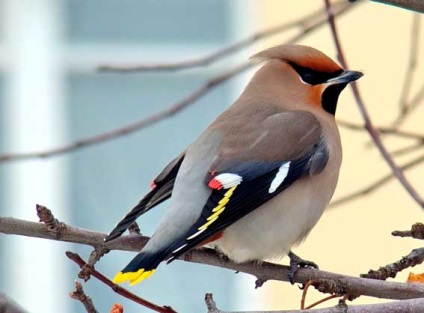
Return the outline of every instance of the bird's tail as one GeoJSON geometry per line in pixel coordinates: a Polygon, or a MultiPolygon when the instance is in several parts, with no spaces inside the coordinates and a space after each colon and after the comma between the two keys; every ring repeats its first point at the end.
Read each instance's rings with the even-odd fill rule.
{"type": "Polygon", "coordinates": [[[114,283],[121,283],[129,281],[130,286],[132,286],[151,276],[155,271],[158,266],[166,257],[168,253],[162,252],[140,252],[122,271],[116,274],[113,280],[114,283]]]}

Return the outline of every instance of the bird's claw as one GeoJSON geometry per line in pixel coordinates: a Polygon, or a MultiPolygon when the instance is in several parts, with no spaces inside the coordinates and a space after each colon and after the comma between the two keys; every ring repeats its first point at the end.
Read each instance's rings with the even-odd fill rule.
{"type": "Polygon", "coordinates": [[[290,264],[288,274],[288,278],[291,284],[294,284],[294,277],[298,268],[302,268],[311,267],[317,269],[319,268],[317,264],[313,262],[305,260],[301,258],[292,252],[290,251],[288,255],[290,259],[290,264]]]}

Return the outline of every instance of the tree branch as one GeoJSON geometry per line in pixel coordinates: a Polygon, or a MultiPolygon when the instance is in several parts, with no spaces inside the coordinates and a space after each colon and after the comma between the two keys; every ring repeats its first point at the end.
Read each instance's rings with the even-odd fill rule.
{"type": "MultiPolygon", "coordinates": [[[[130,292],[124,288],[114,283],[101,273],[93,268],[91,274],[93,276],[106,285],[110,287],[113,291],[122,296],[128,299],[145,307],[160,313],[177,313],[171,307],[167,306],[159,306],[140,297],[130,292]]],[[[78,254],[67,251],[66,256],[80,266],[81,270],[88,265],[78,254]]]]}
{"type": "MultiPolygon", "coordinates": [[[[424,142],[424,135],[419,134],[412,132],[400,130],[396,128],[390,127],[375,127],[375,128],[379,133],[384,134],[392,135],[404,138],[415,140],[419,140],[424,142]]],[[[337,120],[338,125],[351,130],[366,130],[365,125],[362,125],[342,120],[337,120]]]]}
{"type": "MultiPolygon", "coordinates": [[[[245,70],[253,66],[251,62],[246,62],[211,78],[204,84],[181,100],[167,108],[154,114],[149,117],[113,130],[108,131],[104,133],[82,139],[70,144],[47,150],[23,153],[11,153],[0,155],[0,163],[23,160],[45,158],[59,155],[101,143],[127,135],[145,128],[174,115],[191,105],[200,98],[205,95],[218,85],[226,81],[245,70]]],[[[300,31],[289,39],[286,43],[294,43],[306,36],[326,23],[326,19],[325,15],[321,15],[321,17],[312,22],[304,21],[305,27],[300,31]]],[[[346,12],[354,6],[348,6],[343,10],[339,11],[338,14],[346,12]]]]}
{"type": "Polygon", "coordinates": [[[83,304],[85,308],[87,313],[98,313],[90,297],[86,295],[83,289],[81,284],[77,281],[75,281],[75,291],[74,291],[69,294],[71,298],[72,298],[79,301],[83,304]]]}
{"type": "Polygon", "coordinates": [[[292,310],[270,311],[259,311],[237,312],[229,312],[218,309],[216,304],[212,297],[212,294],[206,294],[205,298],[205,302],[209,313],[309,313],[367,313],[416,313],[421,312],[424,305],[424,299],[418,299],[397,301],[378,304],[348,306],[342,303],[340,303],[334,307],[310,310],[292,310]]]}
{"type": "Polygon", "coordinates": [[[127,135],[152,125],[167,118],[172,116],[186,108],[218,85],[224,82],[252,66],[250,63],[244,63],[240,65],[211,78],[205,84],[170,107],[160,111],[146,118],[128,125],[97,135],[85,138],[68,145],[47,150],[35,152],[8,154],[0,155],[0,163],[22,160],[41,158],[45,158],[59,155],[104,142],[127,135]]]}
{"type": "Polygon", "coordinates": [[[404,237],[411,237],[417,239],[424,239],[424,224],[420,223],[416,223],[412,225],[411,230],[405,231],[393,231],[392,234],[393,236],[404,237]]]}
{"type": "MultiPolygon", "coordinates": [[[[330,203],[329,207],[333,207],[352,201],[361,197],[367,195],[376,190],[382,186],[387,183],[395,177],[392,172],[384,176],[377,180],[373,183],[357,191],[347,195],[335,200],[330,203]]],[[[424,160],[424,155],[423,155],[405,164],[400,167],[403,172],[417,165],[422,163],[424,160]]]]}
{"type": "Polygon", "coordinates": [[[413,16],[411,34],[411,45],[409,49],[410,53],[409,60],[405,77],[403,84],[400,101],[400,115],[394,123],[397,126],[405,118],[408,112],[409,103],[408,103],[410,93],[418,62],[419,49],[420,25],[421,16],[417,14],[413,16]]]}
{"type": "MultiPolygon", "coordinates": [[[[424,297],[424,285],[418,284],[389,282],[353,277],[307,268],[299,268],[294,278],[295,282],[303,284],[310,280],[315,281],[314,286],[323,292],[337,294],[365,295],[390,299],[407,299],[424,297]]],[[[121,250],[138,252],[146,243],[149,237],[129,235],[121,237],[105,244],[103,241],[105,234],[77,228],[66,225],[58,237],[48,231],[44,224],[12,218],[0,218],[0,233],[20,235],[88,245],[94,247],[104,247],[110,250],[121,250]]],[[[204,248],[191,251],[182,256],[180,260],[225,268],[250,274],[262,280],[271,280],[288,281],[288,267],[267,262],[257,264],[252,262],[248,263],[238,264],[223,258],[213,250],[204,248]]]]}
{"type": "Polygon", "coordinates": [[[420,142],[416,142],[408,146],[403,147],[393,150],[390,152],[393,157],[401,156],[402,155],[415,151],[424,147],[424,142],[418,141],[420,142]]]}
{"type": "Polygon", "coordinates": [[[0,312],[5,313],[26,313],[27,311],[23,309],[14,301],[4,293],[2,292],[0,292],[0,312]]]}
{"type": "Polygon", "coordinates": [[[381,280],[385,280],[389,278],[395,278],[398,273],[407,268],[415,266],[421,264],[424,260],[424,247],[419,249],[415,249],[411,251],[411,253],[404,257],[400,260],[382,267],[377,270],[371,270],[366,274],[359,275],[364,278],[376,279],[381,280]]]}
{"type": "MultiPolygon", "coordinates": [[[[359,108],[367,130],[383,157],[391,168],[393,173],[404,188],[417,203],[424,209],[424,201],[404,175],[401,169],[397,166],[389,153],[383,144],[379,135],[373,125],[370,117],[356,83],[354,82],[350,84],[350,85],[359,108]]],[[[349,68],[345,58],[339,37],[331,7],[330,0],[325,0],[325,6],[332,35],[337,52],[339,61],[345,69],[349,68]]]]}
{"type": "Polygon", "coordinates": [[[406,9],[411,10],[422,13],[424,13],[424,1],[420,0],[372,0],[370,1],[382,3],[399,7],[406,9]]]}
{"type": "MultiPolygon", "coordinates": [[[[158,71],[174,71],[209,65],[220,60],[261,40],[294,28],[304,29],[322,18],[322,10],[318,10],[310,14],[305,16],[300,19],[288,23],[284,23],[253,34],[246,38],[214,52],[208,55],[198,58],[176,62],[166,63],[162,62],[154,64],[120,65],[102,65],[98,67],[98,71],[110,72],[129,73],[127,72],[158,71]]],[[[336,15],[342,14],[352,7],[352,5],[345,1],[339,1],[332,6],[336,15]]]]}

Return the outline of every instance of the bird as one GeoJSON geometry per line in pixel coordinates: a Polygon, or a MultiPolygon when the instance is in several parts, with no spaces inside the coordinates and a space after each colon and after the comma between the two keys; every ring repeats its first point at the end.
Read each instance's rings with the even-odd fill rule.
{"type": "Polygon", "coordinates": [[[251,59],[262,64],[239,97],[232,105],[213,121],[187,149],[169,163],[151,183],[151,190],[116,226],[104,240],[107,242],[121,236],[138,217],[169,198],[170,204],[150,239],[140,252],[114,278],[115,283],[129,282],[132,286],[151,276],[162,261],[169,263],[196,247],[205,246],[214,248],[221,254],[237,263],[281,258],[287,255],[291,258],[289,277],[292,284],[295,271],[299,266],[311,266],[316,267],[315,263],[301,259],[291,251],[292,247],[302,242],[319,220],[332,197],[337,184],[342,158],[341,140],[335,116],[339,95],[347,85],[363,76],[361,72],[344,69],[322,52],[309,46],[284,44],[269,48],[254,55],[251,59]]]}

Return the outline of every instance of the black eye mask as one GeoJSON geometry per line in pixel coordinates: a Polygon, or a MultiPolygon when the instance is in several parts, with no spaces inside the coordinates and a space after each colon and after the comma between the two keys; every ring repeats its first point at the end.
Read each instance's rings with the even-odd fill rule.
{"type": "Polygon", "coordinates": [[[318,71],[308,68],[300,66],[296,64],[291,63],[292,68],[295,70],[304,82],[310,85],[316,85],[324,83],[328,81],[329,79],[334,78],[340,75],[344,71],[341,69],[331,73],[318,71]]]}

